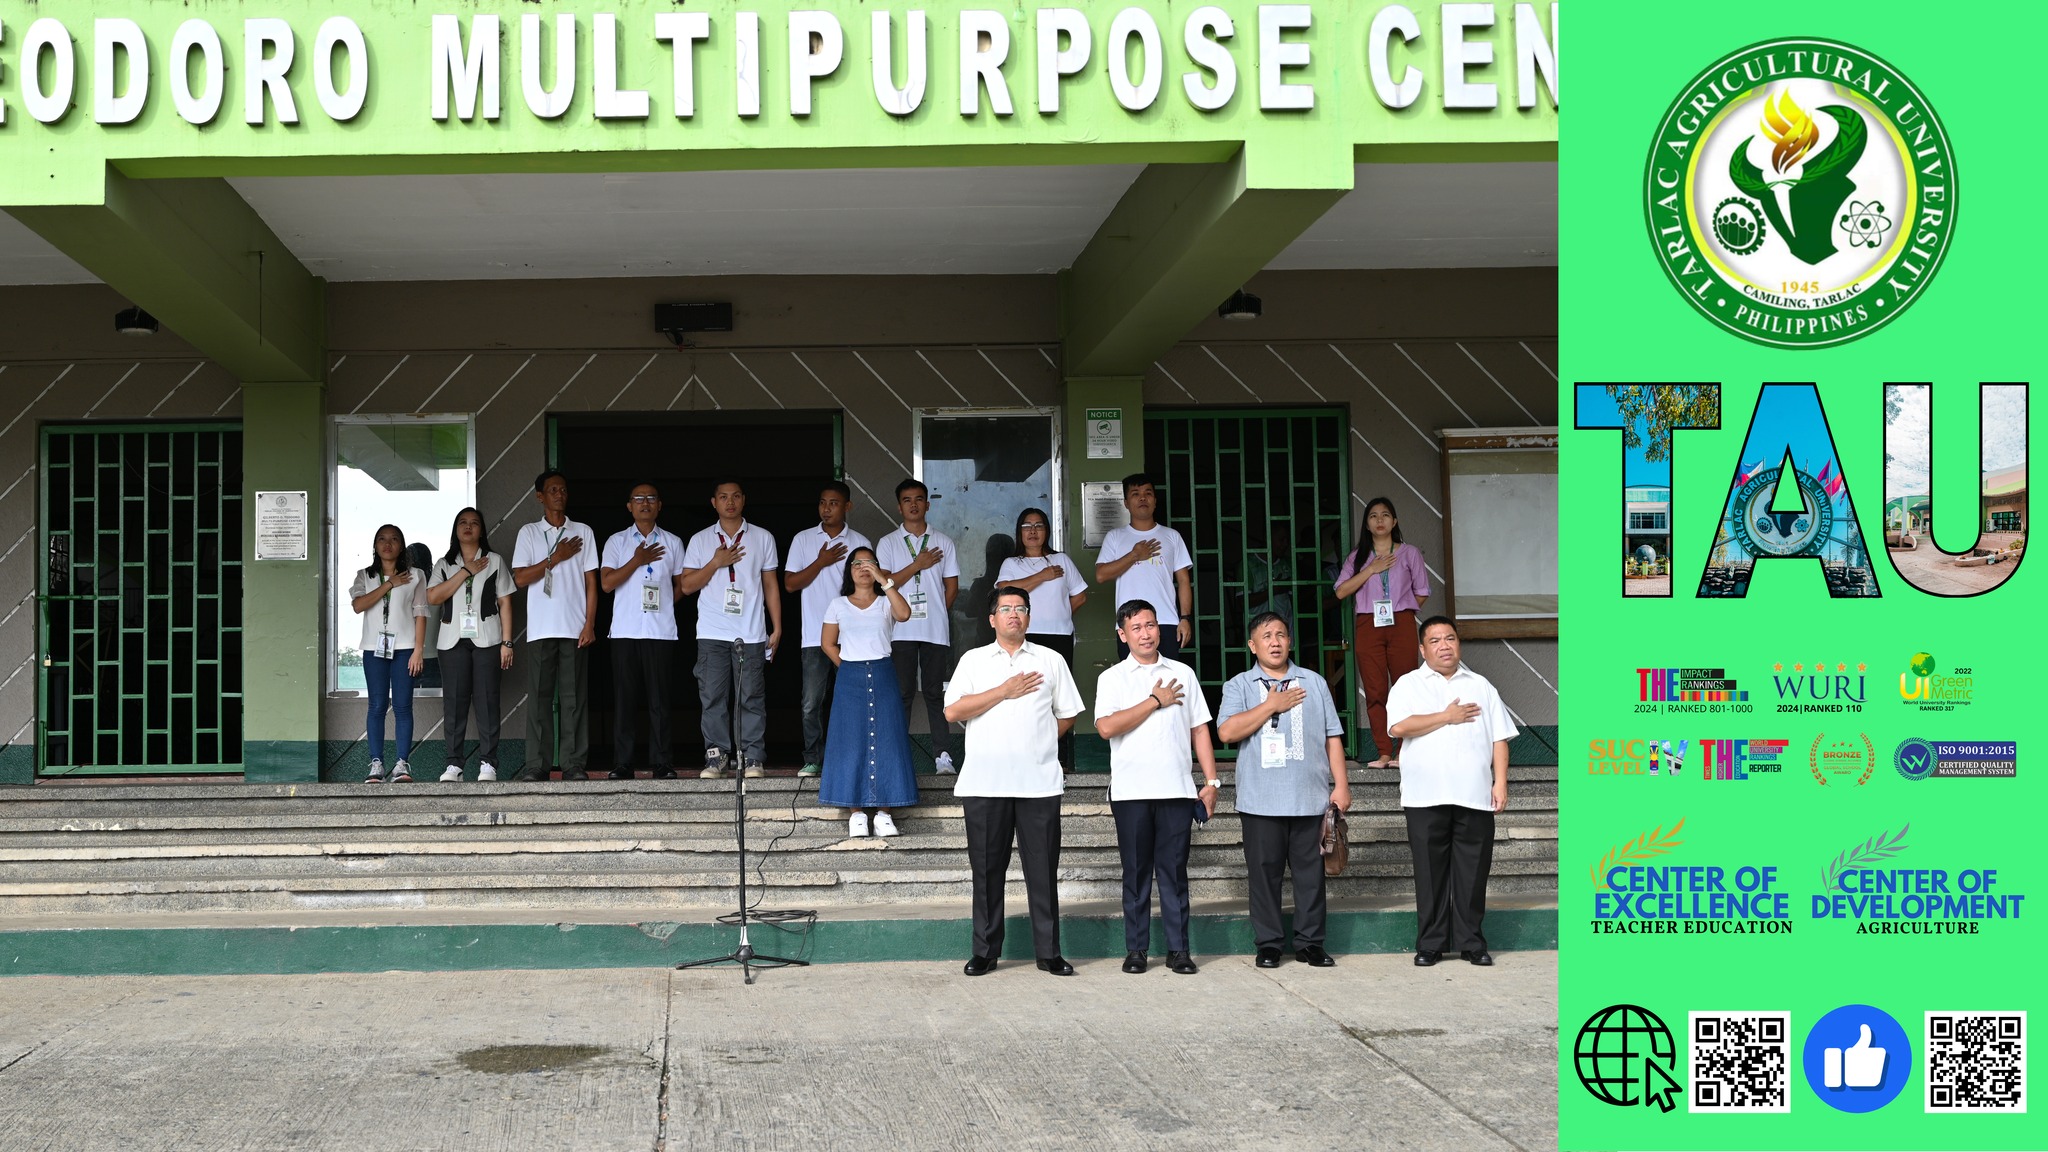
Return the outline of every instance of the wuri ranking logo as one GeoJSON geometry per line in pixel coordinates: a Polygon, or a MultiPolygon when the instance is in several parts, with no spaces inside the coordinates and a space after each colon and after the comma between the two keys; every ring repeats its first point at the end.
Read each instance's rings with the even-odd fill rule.
{"type": "Polygon", "coordinates": [[[1924,96],[1890,64],[1852,45],[1818,38],[1787,38],[1744,47],[1703,70],[1679,93],[1658,128],[1646,167],[1644,188],[1647,225],[1661,265],[1690,305],[1723,329],[1758,343],[1787,348],[1823,347],[1866,336],[1906,309],[1925,291],[1947,250],[1957,211],[1957,179],[1947,134],[1924,96]]]}

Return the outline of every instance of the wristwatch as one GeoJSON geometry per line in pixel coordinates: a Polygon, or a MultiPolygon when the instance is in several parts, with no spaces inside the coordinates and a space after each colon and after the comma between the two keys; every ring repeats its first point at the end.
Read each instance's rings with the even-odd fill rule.
{"type": "Polygon", "coordinates": [[[1202,785],[1203,788],[1217,788],[1220,792],[1220,779],[1206,779],[1202,785]]]}
{"type": "Polygon", "coordinates": [[[882,582],[882,588],[886,591],[893,590],[895,583],[893,579],[885,576],[882,582]]]}
{"type": "Polygon", "coordinates": [[[501,648],[510,649],[514,648],[514,643],[508,640],[501,642],[501,648]]]}

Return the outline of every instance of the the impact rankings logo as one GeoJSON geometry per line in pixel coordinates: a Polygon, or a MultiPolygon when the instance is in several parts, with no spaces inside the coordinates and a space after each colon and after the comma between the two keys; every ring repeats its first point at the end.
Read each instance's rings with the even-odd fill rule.
{"type": "MultiPolygon", "coordinates": [[[[1565,674],[1560,887],[1561,1147],[2048,1148],[2048,1125],[2030,1105],[2025,1020],[2040,988],[1999,956],[2039,945],[2025,897],[2037,884],[2038,828],[1999,816],[2047,810],[2016,763],[2034,654],[2004,655],[2028,634],[2026,597],[1947,566],[2004,562],[2013,576],[2024,545],[2026,468],[1990,458],[1994,427],[2029,429],[2024,399],[1980,419],[1981,493],[1937,487],[1927,463],[1935,442],[1969,454],[1968,428],[1933,433],[1928,398],[1887,383],[1939,376],[1928,392],[2026,379],[2031,342],[2002,335],[1971,342],[1957,326],[2010,289],[1953,271],[1961,199],[1955,121],[2017,99],[2017,82],[1992,95],[1939,31],[1910,32],[1917,8],[1883,1],[1854,9],[1795,0],[1776,8],[1656,15],[1661,51],[1601,78],[1561,139],[1561,397],[1576,434],[1562,438],[1565,674]],[[1618,182],[1631,183],[1646,233],[1614,228],[1618,182]],[[1932,543],[1936,507],[1947,546],[2001,530],[2019,537],[1955,555],[1932,543]],[[1843,1117],[1868,1111],[1888,1116],[1881,1139],[1843,1117]],[[1902,489],[1896,479],[1917,453],[1921,473],[1902,489]],[[1670,287],[1637,291],[1651,267],[1670,287]]],[[[2003,133],[1965,132],[1974,213],[2026,181],[1984,179],[2034,160],[1971,162],[2003,133]]],[[[1595,29],[1582,51],[1621,51],[1644,29],[1595,29]]],[[[2048,6],[2001,34],[2048,43],[2048,6]]],[[[1964,235],[1990,243],[1996,230],[1973,214],[1964,235]]]]}

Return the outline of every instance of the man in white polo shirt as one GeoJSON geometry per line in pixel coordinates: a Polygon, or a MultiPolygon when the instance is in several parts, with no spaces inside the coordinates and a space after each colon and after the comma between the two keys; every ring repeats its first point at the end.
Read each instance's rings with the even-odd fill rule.
{"type": "Polygon", "coordinates": [[[1481,930],[1495,831],[1495,813],[1504,810],[1507,798],[1509,742],[1519,733],[1492,684],[1463,665],[1455,623],[1437,615],[1421,625],[1421,650],[1425,666],[1403,675],[1390,690],[1387,707],[1390,735],[1402,740],[1401,795],[1416,874],[1418,929],[1415,965],[1433,966],[1455,941],[1462,958],[1479,967],[1494,963],[1481,930]]]}
{"type": "MultiPolygon", "coordinates": [[[[1123,479],[1124,499],[1131,523],[1111,529],[1104,537],[1095,570],[1097,584],[1114,583],[1116,604],[1142,599],[1155,606],[1161,630],[1159,654],[1172,660],[1191,639],[1193,600],[1191,580],[1192,559],[1182,535],[1156,521],[1158,498],[1150,475],[1138,472],[1123,479]]],[[[1129,647],[1119,640],[1118,658],[1128,655],[1129,647]]]]}
{"type": "Polygon", "coordinates": [[[512,580],[526,591],[525,661],[529,669],[530,689],[526,703],[526,760],[516,779],[546,779],[556,752],[556,701],[560,698],[560,764],[564,780],[585,778],[589,748],[587,650],[593,644],[600,554],[592,528],[566,518],[567,486],[563,473],[549,468],[535,479],[535,497],[543,509],[543,519],[521,527],[514,547],[512,580]]]}
{"type": "Polygon", "coordinates": [[[705,756],[701,778],[716,779],[734,762],[748,779],[764,776],[766,719],[765,700],[765,666],[782,637],[779,551],[771,534],[744,519],[746,496],[739,481],[728,479],[716,483],[710,500],[718,522],[693,535],[683,556],[680,586],[685,595],[698,594],[696,676],[699,688],[705,756]],[[732,732],[734,693],[738,694],[740,732],[732,732]]]}
{"type": "Polygon", "coordinates": [[[1111,752],[1110,798],[1122,864],[1127,955],[1122,971],[1137,975],[1146,971],[1150,940],[1152,889],[1156,870],[1169,969],[1179,974],[1196,974],[1189,947],[1190,907],[1187,872],[1192,826],[1198,806],[1205,817],[1213,812],[1219,784],[1208,727],[1211,715],[1192,667],[1159,655],[1161,628],[1152,604],[1137,599],[1119,606],[1116,630],[1132,654],[1099,675],[1094,712],[1097,733],[1109,741],[1111,752]],[[1205,781],[1198,794],[1189,769],[1198,761],[1205,781]]]}
{"type": "Polygon", "coordinates": [[[895,491],[903,524],[883,536],[876,546],[877,558],[909,603],[911,618],[894,626],[892,654],[907,723],[911,701],[921,684],[937,773],[954,773],[950,732],[944,716],[942,692],[951,658],[949,609],[957,595],[960,570],[952,537],[930,529],[926,520],[930,502],[926,485],[912,477],[899,482],[895,491]]]}
{"type": "Polygon", "coordinates": [[[849,553],[856,548],[873,546],[869,538],[847,526],[846,517],[851,504],[849,486],[836,480],[823,484],[818,501],[819,526],[798,532],[789,547],[791,567],[782,573],[786,592],[800,593],[803,755],[802,776],[819,776],[823,759],[835,666],[822,647],[822,630],[826,611],[841,592],[849,553]]]}
{"type": "Polygon", "coordinates": [[[604,546],[599,583],[613,598],[610,637],[615,690],[614,763],[609,779],[632,779],[641,756],[637,735],[638,713],[645,709],[648,729],[647,764],[655,778],[674,778],[670,729],[674,649],[678,637],[674,609],[681,569],[682,541],[655,523],[664,505],[654,484],[642,483],[631,488],[627,507],[635,523],[610,537],[604,546]]]}
{"type": "Polygon", "coordinates": [[[995,968],[1004,940],[1004,895],[1013,839],[1022,863],[1038,968],[1058,976],[1073,976],[1074,968],[1060,955],[1057,882],[1063,776],[1057,753],[1057,740],[1084,708],[1068,666],[1054,651],[1027,642],[1031,597],[1022,589],[1002,586],[993,593],[989,620],[997,641],[964,653],[947,687],[944,719],[965,724],[967,756],[954,792],[963,807],[973,888],[973,952],[963,971],[973,977],[995,968]]]}

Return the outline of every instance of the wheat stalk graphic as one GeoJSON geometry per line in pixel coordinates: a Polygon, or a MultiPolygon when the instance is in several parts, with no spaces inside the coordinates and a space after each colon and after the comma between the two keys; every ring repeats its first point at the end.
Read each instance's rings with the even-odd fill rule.
{"type": "Polygon", "coordinates": [[[1889,858],[1909,847],[1904,841],[1911,824],[1905,824],[1894,835],[1882,832],[1839,854],[1823,871],[1823,891],[1836,890],[1840,873],[1846,868],[1851,868],[1889,858]]]}
{"type": "Polygon", "coordinates": [[[1611,848],[1590,871],[1595,889],[1606,889],[1605,875],[1612,866],[1646,859],[1665,854],[1682,845],[1683,841],[1677,838],[1685,822],[1682,818],[1666,833],[1661,825],[1615,848],[1611,848]]]}

